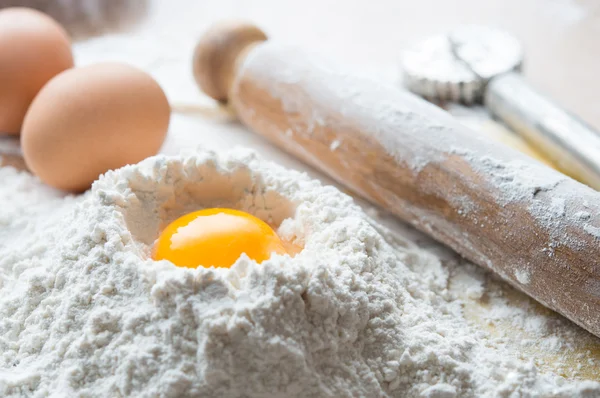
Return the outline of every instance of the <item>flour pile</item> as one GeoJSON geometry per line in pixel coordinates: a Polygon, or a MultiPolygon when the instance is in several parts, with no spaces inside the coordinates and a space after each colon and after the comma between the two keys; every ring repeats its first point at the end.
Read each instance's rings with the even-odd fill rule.
{"type": "Polygon", "coordinates": [[[83,197],[64,197],[44,188],[29,175],[7,168],[0,168],[0,396],[6,397],[36,396],[245,397],[368,397],[569,396],[599,393],[600,385],[590,382],[565,383],[559,376],[539,372],[535,365],[510,354],[500,343],[465,320],[462,301],[448,288],[450,275],[437,257],[392,234],[367,216],[348,196],[297,173],[257,158],[252,152],[236,150],[223,154],[202,151],[176,157],[159,156],[106,174],[83,197]],[[295,258],[276,256],[258,266],[243,255],[231,269],[186,269],[149,259],[150,249],[160,230],[174,219],[190,211],[216,206],[243,209],[278,227],[280,236],[305,247],[295,258]]]}

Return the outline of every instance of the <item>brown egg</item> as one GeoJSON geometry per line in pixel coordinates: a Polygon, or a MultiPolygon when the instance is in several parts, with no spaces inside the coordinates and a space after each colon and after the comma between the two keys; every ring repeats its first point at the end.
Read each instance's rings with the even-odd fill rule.
{"type": "Polygon", "coordinates": [[[168,127],[170,116],[170,107],[163,90],[151,76],[131,66],[113,63],[104,63],[66,71],[53,78],[40,92],[33,102],[25,117],[21,141],[25,161],[30,170],[47,184],[60,189],[72,191],[82,191],[88,189],[94,180],[107,171],[140,161],[157,153],[163,143],[168,127]]]}
{"type": "Polygon", "coordinates": [[[37,93],[50,79],[59,73],[73,66],[73,59],[69,37],[63,28],[51,18],[40,12],[25,8],[8,8],[0,11],[0,133],[19,134],[23,120],[29,106],[37,93]]]}

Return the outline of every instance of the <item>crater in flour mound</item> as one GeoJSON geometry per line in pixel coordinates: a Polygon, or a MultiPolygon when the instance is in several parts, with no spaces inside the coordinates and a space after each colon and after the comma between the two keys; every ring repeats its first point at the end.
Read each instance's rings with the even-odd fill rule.
{"type": "MultiPolygon", "coordinates": [[[[116,172],[125,177],[126,186],[122,183],[115,187],[122,192],[119,208],[123,215],[126,225],[135,240],[149,246],[153,244],[162,230],[174,220],[185,214],[206,208],[222,207],[242,210],[256,216],[277,229],[284,220],[291,218],[297,206],[279,192],[281,182],[266,181],[261,174],[251,171],[248,166],[238,164],[229,169],[217,165],[214,160],[175,158],[157,157],[142,163],[136,167],[122,169],[116,172]]],[[[250,162],[255,158],[251,157],[250,162]]]]}

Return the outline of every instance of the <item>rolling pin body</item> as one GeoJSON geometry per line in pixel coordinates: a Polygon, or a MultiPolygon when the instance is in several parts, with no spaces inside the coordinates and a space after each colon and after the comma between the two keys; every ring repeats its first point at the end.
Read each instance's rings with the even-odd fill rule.
{"type": "MultiPolygon", "coordinates": [[[[345,74],[338,69],[299,49],[267,42],[253,44],[239,53],[227,92],[228,99],[243,123],[288,152],[321,170],[370,201],[377,204],[447,245],[471,261],[485,267],[548,307],[559,312],[596,335],[600,335],[600,194],[585,186],[509,148],[480,137],[457,122],[447,113],[411,94],[371,80],[345,74]]],[[[204,73],[200,66],[195,73],[204,73]]]]}

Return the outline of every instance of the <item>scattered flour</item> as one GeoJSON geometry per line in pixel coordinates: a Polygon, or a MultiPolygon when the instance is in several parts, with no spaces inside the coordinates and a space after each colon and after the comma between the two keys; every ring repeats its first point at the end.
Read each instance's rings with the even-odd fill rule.
{"type": "MultiPolygon", "coordinates": [[[[500,338],[467,318],[471,303],[488,298],[491,310],[485,313],[489,323],[508,319],[537,336],[547,349],[557,349],[557,337],[545,328],[551,318],[541,315],[533,319],[528,309],[510,307],[494,281],[485,289],[489,273],[461,261],[440,260],[440,245],[415,244],[372,220],[347,196],[304,175],[262,160],[249,151],[236,150],[223,154],[200,151],[174,157],[159,156],[106,174],[84,195],[70,198],[43,187],[31,176],[8,167],[0,168],[0,395],[4,397],[113,396],[166,397],[206,396],[225,397],[351,397],[590,396],[600,394],[600,383],[566,380],[540,367],[500,338]],[[297,257],[276,256],[258,266],[243,255],[231,269],[186,269],[148,259],[151,245],[163,226],[186,212],[209,206],[227,206],[246,210],[279,227],[279,235],[305,247],[297,257]]],[[[586,333],[562,319],[574,334],[586,333]]]]}
{"type": "Polygon", "coordinates": [[[596,238],[600,239],[600,228],[587,224],[585,224],[583,228],[587,233],[595,237],[596,238]]]}
{"type": "Polygon", "coordinates": [[[531,278],[529,273],[527,270],[519,269],[515,271],[515,276],[519,283],[523,284],[527,284],[530,282],[530,278],[531,278]]]}

